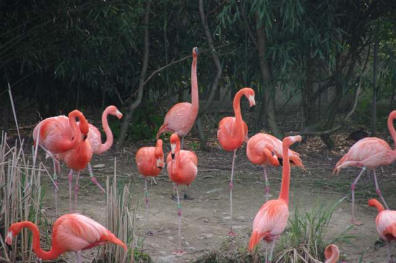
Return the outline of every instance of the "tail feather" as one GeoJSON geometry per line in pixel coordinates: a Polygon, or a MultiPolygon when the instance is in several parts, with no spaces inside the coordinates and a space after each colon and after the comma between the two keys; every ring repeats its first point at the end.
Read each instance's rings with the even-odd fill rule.
{"type": "Polygon", "coordinates": [[[262,239],[262,235],[260,235],[257,231],[253,231],[251,236],[250,239],[248,247],[248,249],[251,253],[260,241],[261,237],[262,239]]]}
{"type": "Polygon", "coordinates": [[[120,246],[123,247],[123,248],[125,252],[127,251],[127,247],[125,243],[119,239],[113,234],[110,232],[106,239],[110,242],[120,246]]]}

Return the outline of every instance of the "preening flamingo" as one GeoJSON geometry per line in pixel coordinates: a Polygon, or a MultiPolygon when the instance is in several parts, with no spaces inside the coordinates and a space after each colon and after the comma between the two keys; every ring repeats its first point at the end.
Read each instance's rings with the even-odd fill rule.
{"type": "Polygon", "coordinates": [[[167,169],[168,175],[170,179],[175,185],[177,198],[178,214],[178,248],[176,252],[179,255],[183,253],[181,246],[181,221],[182,211],[178,189],[178,185],[190,185],[194,180],[197,174],[198,170],[197,166],[198,162],[198,159],[195,153],[191,151],[181,150],[180,147],[180,141],[179,136],[175,133],[173,133],[170,138],[171,148],[171,152],[167,156],[167,169]]]}
{"type": "Polygon", "coordinates": [[[232,202],[233,179],[234,169],[234,165],[236,154],[237,149],[241,147],[243,143],[247,138],[248,132],[248,128],[247,124],[243,121],[241,113],[240,104],[241,97],[244,95],[249,101],[250,108],[255,105],[255,100],[254,98],[255,94],[253,89],[246,87],[239,90],[236,94],[233,101],[233,106],[235,117],[224,117],[219,123],[219,127],[217,133],[217,137],[222,148],[227,151],[234,151],[233,155],[232,164],[231,174],[229,186],[230,200],[230,230],[229,235],[235,235],[232,228],[233,207],[232,202]]]}
{"type": "MultiPolygon", "coordinates": [[[[144,198],[145,196],[146,213],[149,206],[149,199],[148,184],[147,182],[149,177],[157,177],[160,173],[164,165],[163,141],[160,139],[158,139],[155,147],[140,147],[136,154],[135,159],[139,173],[145,177],[144,198]]],[[[148,218],[145,219],[148,220],[148,218]]]]}
{"type": "Polygon", "coordinates": [[[267,249],[270,248],[269,257],[267,252],[265,262],[271,262],[275,241],[283,232],[287,224],[289,213],[288,207],[289,199],[290,173],[290,167],[288,151],[290,145],[296,142],[301,142],[301,136],[291,136],[283,139],[283,158],[284,162],[282,170],[282,180],[280,193],[278,199],[275,199],[265,202],[256,215],[253,222],[253,228],[248,247],[249,251],[253,251],[257,244],[263,239],[267,249]]]}
{"type": "Polygon", "coordinates": [[[182,148],[183,146],[184,138],[189,132],[193,126],[197,117],[199,109],[199,98],[197,76],[197,66],[198,48],[194,46],[192,53],[193,59],[191,69],[191,91],[192,103],[187,102],[177,103],[169,110],[165,116],[164,122],[157,132],[156,138],[158,139],[162,133],[167,132],[177,133],[182,139],[182,148]]]}
{"type": "MultiPolygon", "coordinates": [[[[90,161],[93,153],[90,144],[87,139],[87,135],[82,135],[79,131],[76,135],[79,139],[78,145],[73,148],[65,152],[57,154],[56,157],[66,163],[67,167],[71,169],[68,176],[69,182],[69,202],[70,210],[72,210],[71,201],[71,191],[72,187],[73,171],[77,171],[76,181],[74,191],[74,196],[75,208],[77,208],[78,196],[79,185],[78,184],[79,179],[80,171],[84,169],[90,161]]],[[[69,118],[71,116],[76,116],[79,118],[80,126],[88,126],[88,122],[83,114],[79,110],[75,110],[69,114],[69,118]]]]}
{"type": "MultiPolygon", "coordinates": [[[[89,132],[87,138],[91,146],[91,148],[94,154],[100,154],[110,149],[113,143],[113,135],[111,130],[109,126],[107,118],[109,114],[115,116],[119,119],[121,119],[123,115],[116,106],[110,105],[103,111],[102,116],[102,126],[106,136],[106,140],[104,144],[102,141],[101,134],[98,128],[91,124],[89,124],[89,132]]],[[[99,183],[93,174],[92,168],[90,163],[88,163],[88,168],[90,175],[91,181],[94,183],[105,193],[104,189],[99,183]]]]}
{"type": "MultiPolygon", "coordinates": [[[[366,169],[372,170],[373,172],[376,191],[387,209],[388,207],[379,188],[375,168],[393,163],[396,159],[396,149],[392,150],[388,143],[382,139],[375,137],[367,137],[360,140],[353,145],[349,150],[337,163],[332,173],[338,174],[341,169],[351,166],[354,167],[362,167],[362,169],[358,176],[356,177],[351,186],[352,198],[352,223],[357,224],[361,223],[355,219],[355,212],[354,203],[355,197],[354,193],[356,184],[366,169]]],[[[393,124],[393,120],[396,119],[396,109],[389,114],[387,122],[388,129],[395,144],[396,142],[396,132],[393,124]]]]}
{"type": "Polygon", "coordinates": [[[337,263],[339,259],[339,253],[340,255],[339,248],[334,244],[329,244],[325,249],[324,253],[326,261],[323,263],[337,263]]]}
{"type": "Polygon", "coordinates": [[[81,251],[87,249],[109,242],[123,247],[124,251],[128,251],[126,245],[102,225],[92,219],[80,214],[65,214],[58,218],[53,225],[52,234],[52,241],[50,251],[44,251],[40,246],[40,233],[37,225],[29,221],[14,223],[9,227],[5,241],[8,245],[12,245],[13,237],[17,236],[23,228],[27,228],[31,230],[33,235],[33,250],[38,258],[44,260],[53,260],[57,258],[62,254],[69,251],[77,252],[77,262],[81,263],[81,251]]]}
{"type": "Polygon", "coordinates": [[[394,210],[385,209],[379,201],[375,199],[371,199],[368,201],[368,205],[377,208],[378,212],[378,214],[375,221],[378,234],[379,234],[380,238],[386,241],[388,250],[387,252],[388,254],[388,262],[392,262],[391,258],[391,254],[390,249],[391,251],[390,243],[391,241],[396,240],[396,211],[394,210]]]}
{"type": "MultiPolygon", "coordinates": [[[[246,149],[246,153],[248,158],[253,164],[262,165],[263,167],[264,173],[266,200],[268,199],[270,188],[269,182],[267,174],[267,166],[279,166],[282,162],[283,155],[282,148],[282,141],[275,137],[269,134],[262,133],[258,133],[249,139],[247,145],[246,149]]],[[[298,153],[289,149],[289,159],[291,164],[305,169],[298,153]]]]}

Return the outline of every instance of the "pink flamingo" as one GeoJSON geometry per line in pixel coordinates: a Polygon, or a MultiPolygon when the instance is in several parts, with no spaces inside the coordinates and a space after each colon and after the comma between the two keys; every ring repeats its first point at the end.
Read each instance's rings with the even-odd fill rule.
{"type": "Polygon", "coordinates": [[[77,262],[81,263],[81,251],[87,249],[109,242],[123,247],[125,253],[127,250],[125,243],[118,239],[115,235],[100,224],[92,219],[80,214],[65,214],[58,218],[53,225],[52,234],[52,241],[50,251],[44,251],[40,246],[40,233],[37,225],[29,221],[18,222],[11,225],[8,231],[5,241],[8,245],[12,245],[13,237],[17,236],[23,228],[27,228],[31,230],[33,234],[33,250],[39,259],[46,260],[53,260],[58,258],[62,254],[69,251],[73,251],[76,252],[77,258],[77,262]]]}
{"type": "Polygon", "coordinates": [[[232,202],[233,178],[234,170],[234,165],[236,154],[237,149],[241,147],[243,143],[247,138],[248,134],[248,128],[247,124],[243,121],[241,113],[240,104],[241,97],[244,95],[249,101],[250,108],[255,105],[255,100],[254,98],[255,94],[253,89],[246,87],[239,90],[236,94],[233,101],[233,106],[235,117],[224,117],[219,123],[219,127],[217,133],[217,137],[222,148],[227,151],[234,151],[232,162],[231,176],[229,185],[230,201],[230,230],[229,235],[235,235],[232,228],[232,219],[233,215],[232,202]]]}
{"type": "MultiPolygon", "coordinates": [[[[71,192],[73,175],[73,171],[77,172],[75,188],[74,189],[75,209],[77,206],[79,185],[78,184],[79,179],[80,171],[84,169],[90,161],[93,153],[90,144],[87,139],[85,135],[81,136],[81,134],[78,129],[78,133],[76,135],[79,139],[77,146],[65,152],[56,155],[57,158],[64,161],[69,168],[71,169],[68,176],[69,182],[69,202],[70,210],[72,210],[71,201],[71,192]]],[[[71,116],[78,116],[80,122],[80,126],[88,126],[88,122],[83,114],[79,110],[75,110],[69,114],[69,118],[71,116]]]]}
{"type": "MultiPolygon", "coordinates": [[[[369,169],[373,171],[375,187],[377,193],[387,209],[388,207],[379,188],[375,168],[385,165],[389,165],[396,160],[396,150],[392,150],[388,143],[382,139],[375,137],[367,137],[360,140],[353,145],[349,150],[337,163],[332,173],[338,174],[341,169],[351,166],[354,167],[362,167],[362,169],[358,176],[356,177],[351,186],[352,198],[352,224],[361,224],[361,222],[355,219],[355,210],[354,205],[355,197],[354,193],[356,184],[365,170],[369,169]]],[[[387,125],[394,142],[396,142],[396,132],[393,124],[393,120],[396,119],[396,109],[388,115],[387,125]]]]}
{"type": "Polygon", "coordinates": [[[323,263],[337,263],[339,259],[339,253],[340,255],[339,249],[335,244],[331,244],[326,247],[324,252],[326,261],[323,263]]]}
{"type": "Polygon", "coordinates": [[[170,138],[171,148],[171,152],[167,156],[167,169],[168,175],[170,179],[175,185],[177,198],[178,216],[178,248],[176,252],[177,256],[183,254],[183,251],[181,247],[181,221],[182,211],[179,194],[178,187],[179,184],[186,185],[190,185],[194,180],[196,176],[198,171],[197,167],[198,159],[195,153],[191,151],[181,150],[180,147],[180,141],[179,136],[175,133],[173,133],[170,138]]]}
{"type": "MultiPolygon", "coordinates": [[[[139,173],[145,177],[145,182],[144,193],[146,209],[146,214],[149,207],[149,199],[148,184],[147,182],[149,177],[157,177],[160,173],[164,165],[163,141],[160,139],[158,139],[155,147],[140,147],[136,154],[135,159],[139,173]]],[[[150,231],[148,234],[152,234],[150,231]]],[[[147,215],[146,220],[148,221],[147,215]]]]}
{"type": "MultiPolygon", "coordinates": [[[[92,150],[94,154],[100,154],[110,149],[113,143],[113,135],[111,130],[109,126],[107,118],[109,114],[115,116],[119,119],[121,119],[123,115],[116,106],[110,105],[103,111],[102,118],[102,125],[104,132],[105,130],[106,139],[105,143],[102,143],[101,133],[98,128],[91,124],[89,124],[88,142],[90,143],[92,150]]],[[[97,185],[103,192],[105,192],[104,188],[101,186],[93,174],[91,165],[92,164],[88,163],[88,168],[90,175],[91,181],[97,185]]]]}
{"type": "Polygon", "coordinates": [[[270,248],[269,258],[267,252],[265,262],[271,262],[276,239],[282,234],[286,227],[289,214],[288,206],[289,200],[290,172],[289,156],[288,152],[289,146],[296,142],[301,142],[301,136],[291,136],[283,139],[283,158],[284,162],[282,172],[282,180],[280,193],[278,199],[275,199],[265,202],[256,215],[253,222],[253,228],[248,247],[249,251],[253,251],[254,249],[261,239],[263,239],[266,245],[266,249],[270,248]]]}
{"type": "Polygon", "coordinates": [[[175,104],[167,113],[165,117],[164,121],[162,125],[159,129],[157,133],[156,138],[158,139],[162,133],[167,132],[174,132],[178,134],[182,139],[182,148],[183,146],[184,138],[189,132],[194,124],[198,114],[199,108],[199,96],[198,92],[197,71],[197,64],[198,48],[194,47],[192,51],[193,59],[191,69],[191,89],[192,103],[184,102],[175,104]]]}
{"type": "Polygon", "coordinates": [[[378,214],[376,218],[376,225],[377,231],[381,239],[382,239],[387,242],[388,254],[388,262],[392,262],[390,248],[391,250],[390,243],[391,241],[396,240],[396,211],[394,210],[385,209],[379,201],[375,199],[371,199],[367,202],[369,206],[376,207],[378,211],[378,214]]]}

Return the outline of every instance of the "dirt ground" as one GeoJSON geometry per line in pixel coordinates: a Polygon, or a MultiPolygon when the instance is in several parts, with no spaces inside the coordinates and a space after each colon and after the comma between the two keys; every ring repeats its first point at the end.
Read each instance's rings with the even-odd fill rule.
{"type": "MultiPolygon", "coordinates": [[[[150,255],[154,262],[190,262],[211,251],[219,249],[229,237],[227,235],[229,228],[229,200],[228,183],[230,175],[232,153],[222,151],[214,142],[209,152],[196,151],[199,159],[198,175],[188,191],[194,199],[182,201],[183,214],[182,223],[183,248],[186,253],[180,257],[173,254],[177,246],[177,221],[176,202],[171,199],[172,187],[164,168],[156,183],[149,186],[150,198],[149,219],[145,219],[143,196],[144,179],[138,174],[134,160],[134,154],[137,148],[126,148],[121,153],[110,152],[94,157],[92,161],[93,166],[105,166],[93,169],[99,180],[104,185],[107,176],[113,176],[114,156],[117,156],[117,172],[120,177],[132,182],[130,189],[139,204],[137,219],[138,234],[143,242],[144,252],[150,255]],[[143,235],[149,230],[153,232],[152,236],[143,235]]],[[[327,151],[324,146],[314,140],[293,148],[301,153],[306,168],[305,172],[297,168],[292,169],[290,208],[291,216],[297,206],[302,211],[320,205],[334,203],[344,196],[348,196],[336,210],[333,216],[328,234],[329,239],[344,231],[350,223],[350,184],[359,171],[356,167],[343,170],[339,176],[332,176],[331,172],[336,162],[352,143],[346,142],[332,152],[327,151]]],[[[251,164],[247,159],[244,148],[238,152],[235,169],[234,201],[234,229],[242,243],[242,248],[247,246],[253,219],[258,210],[265,201],[264,192],[263,172],[262,168],[251,164]]],[[[375,226],[376,209],[367,206],[367,200],[373,197],[377,198],[372,177],[365,175],[356,187],[357,199],[357,215],[364,225],[353,227],[350,233],[356,237],[350,244],[338,243],[345,262],[356,262],[363,255],[363,262],[385,262],[386,246],[375,249],[374,245],[378,238],[375,226]]],[[[82,174],[78,211],[104,223],[105,219],[105,196],[89,181],[87,171],[82,174]]],[[[384,174],[378,171],[380,186],[390,207],[396,207],[395,179],[396,169],[392,166],[384,169],[384,174]]],[[[68,198],[66,168],[62,168],[63,177],[60,181],[59,206],[60,214],[68,212],[68,198]]],[[[276,198],[280,187],[281,169],[272,168],[269,173],[272,197],[276,198]]],[[[54,209],[52,191],[48,190],[44,206],[50,214],[54,214],[54,209]]],[[[194,142],[187,139],[185,149],[194,149],[194,142]]],[[[74,256],[67,254],[64,258],[73,263],[74,256]]],[[[89,262],[91,251],[84,255],[85,262],[89,262]]],[[[49,183],[47,189],[52,189],[49,183]]],[[[164,149],[170,148],[166,144],[164,149]]]]}

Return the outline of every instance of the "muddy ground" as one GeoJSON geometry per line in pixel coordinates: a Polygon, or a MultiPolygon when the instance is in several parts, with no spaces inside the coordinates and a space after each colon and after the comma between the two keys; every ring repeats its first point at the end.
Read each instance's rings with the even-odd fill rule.
{"type": "MultiPolygon", "coordinates": [[[[180,257],[173,254],[176,248],[177,222],[176,202],[171,199],[172,187],[165,169],[157,179],[157,183],[149,186],[150,198],[149,221],[145,219],[143,196],[144,179],[137,173],[134,157],[137,147],[126,148],[119,152],[109,152],[93,158],[92,165],[105,167],[93,169],[99,180],[104,184],[107,176],[113,176],[114,156],[117,156],[117,174],[125,182],[132,182],[130,189],[139,205],[137,217],[137,230],[144,252],[150,255],[154,262],[191,262],[212,251],[219,250],[229,238],[227,234],[229,229],[229,199],[228,184],[231,168],[232,153],[222,151],[214,141],[209,152],[196,151],[199,159],[198,176],[189,189],[189,193],[195,199],[182,201],[183,214],[182,223],[183,249],[186,253],[180,257]],[[149,230],[153,232],[152,236],[144,235],[149,230]]],[[[350,222],[350,184],[359,171],[356,167],[343,170],[339,176],[332,176],[331,172],[336,162],[352,143],[345,140],[331,153],[316,139],[311,139],[306,143],[292,148],[302,153],[302,159],[306,167],[306,171],[296,168],[292,169],[290,208],[291,215],[296,207],[301,211],[326,204],[332,204],[347,194],[347,197],[336,210],[330,224],[330,228],[327,235],[329,240],[345,230],[350,222]]],[[[253,218],[265,200],[264,195],[263,169],[253,165],[247,160],[244,148],[238,152],[235,169],[234,204],[234,229],[238,236],[238,250],[247,246],[253,218]]],[[[349,232],[356,237],[349,244],[341,243],[339,245],[343,258],[346,262],[357,262],[363,256],[363,262],[385,262],[386,246],[375,249],[374,245],[378,238],[374,222],[376,214],[376,210],[367,206],[367,200],[376,196],[372,176],[365,175],[356,186],[357,206],[357,215],[364,225],[353,227],[349,232]]],[[[105,197],[89,180],[86,170],[82,175],[78,211],[91,217],[105,224],[105,197]]],[[[384,174],[378,173],[380,186],[390,207],[396,207],[395,179],[396,171],[395,166],[384,168],[384,174]]],[[[63,177],[60,181],[60,193],[59,210],[61,214],[68,212],[68,198],[66,168],[62,168],[63,177]]],[[[276,198],[280,187],[281,169],[271,168],[269,174],[272,196],[276,198]]],[[[50,216],[54,214],[52,189],[49,184],[44,206],[50,216]]],[[[185,149],[196,148],[196,143],[187,137],[185,149]]],[[[93,252],[87,252],[84,256],[84,262],[91,262],[93,252]]],[[[71,254],[64,257],[67,261],[74,262],[74,256],[71,254]]],[[[50,166],[49,159],[45,162],[50,166]]]]}

